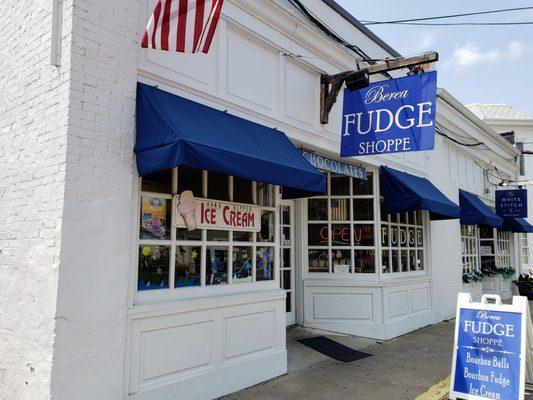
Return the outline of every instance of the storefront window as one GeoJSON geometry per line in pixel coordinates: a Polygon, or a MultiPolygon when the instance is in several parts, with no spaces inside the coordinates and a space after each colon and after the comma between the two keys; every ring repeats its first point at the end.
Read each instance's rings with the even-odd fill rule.
{"type": "Polygon", "coordinates": [[[478,231],[477,226],[473,225],[461,225],[461,235],[462,255],[462,259],[463,273],[467,273],[479,270],[480,266],[479,262],[478,231]]]}
{"type": "Polygon", "coordinates": [[[479,227],[480,243],[479,251],[480,257],[481,269],[489,270],[493,270],[496,266],[496,259],[495,236],[495,229],[487,226],[479,227]]]}
{"type": "Polygon", "coordinates": [[[275,222],[277,218],[276,199],[276,186],[185,167],[144,176],[141,181],[138,265],[138,281],[137,286],[139,291],[247,283],[274,280],[276,231],[275,222]],[[195,197],[225,202],[238,207],[233,215],[228,215],[232,224],[230,229],[206,229],[197,227],[198,220],[214,218],[210,213],[199,215],[204,210],[194,206],[195,197]],[[180,208],[174,198],[177,193],[183,196],[183,191],[189,191],[187,202],[180,208]],[[256,226],[259,231],[254,231],[250,226],[256,226]],[[174,206],[178,212],[172,212],[174,206]]]}
{"type": "Polygon", "coordinates": [[[507,231],[503,231],[497,230],[497,241],[498,247],[497,260],[497,264],[496,264],[498,268],[507,268],[511,267],[511,232],[507,231]]]}
{"type": "Polygon", "coordinates": [[[375,234],[373,182],[374,174],[369,172],[365,181],[331,173],[327,173],[328,183],[328,195],[308,199],[307,206],[308,226],[307,224],[308,269],[309,273],[374,273],[376,260],[375,253],[375,234]]]}
{"type": "Polygon", "coordinates": [[[386,214],[385,219],[382,214],[381,233],[382,261],[382,272],[387,273],[410,272],[420,271],[424,270],[424,240],[422,210],[390,214],[386,214]]]}
{"type": "Polygon", "coordinates": [[[529,268],[529,250],[527,233],[520,233],[521,256],[522,264],[528,268],[529,268]]]}

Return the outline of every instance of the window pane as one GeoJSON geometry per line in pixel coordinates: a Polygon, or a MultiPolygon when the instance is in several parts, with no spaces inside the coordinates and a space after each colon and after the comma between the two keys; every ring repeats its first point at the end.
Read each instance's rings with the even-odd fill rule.
{"type": "Polygon", "coordinates": [[[400,219],[400,223],[405,224],[409,223],[407,218],[408,212],[401,212],[400,214],[399,212],[400,219]]]}
{"type": "Polygon", "coordinates": [[[399,229],[399,239],[400,247],[404,248],[407,247],[408,243],[408,237],[407,239],[408,231],[406,226],[400,226],[399,229]]]}
{"type": "Polygon", "coordinates": [[[363,180],[354,178],[353,181],[353,189],[354,195],[372,195],[373,193],[373,173],[371,172],[367,172],[367,180],[363,180]]]}
{"type": "Polygon", "coordinates": [[[416,247],[416,229],[411,227],[410,226],[407,230],[408,236],[408,243],[409,247],[416,247]]]}
{"type": "Polygon", "coordinates": [[[333,273],[349,273],[351,264],[351,250],[332,249],[332,255],[333,273]]]}
{"type": "Polygon", "coordinates": [[[291,312],[291,292],[287,292],[286,303],[286,312],[291,312]]]}
{"type": "Polygon", "coordinates": [[[368,224],[362,225],[354,225],[353,231],[354,237],[354,246],[374,246],[374,225],[368,224]]]}
{"type": "Polygon", "coordinates": [[[162,198],[156,197],[141,196],[141,204],[140,239],[170,239],[171,204],[171,200],[162,198]]]}
{"type": "Polygon", "coordinates": [[[350,246],[351,242],[350,233],[350,225],[346,224],[331,224],[331,242],[332,246],[350,246]]]}
{"type": "Polygon", "coordinates": [[[482,226],[479,228],[480,238],[493,238],[494,232],[494,231],[492,227],[482,226]]]}
{"type": "Polygon", "coordinates": [[[390,229],[389,225],[382,225],[381,228],[381,245],[385,247],[389,247],[389,235],[390,229]]]}
{"type": "Polygon", "coordinates": [[[388,217],[389,215],[386,211],[385,209],[384,202],[380,202],[380,213],[381,221],[386,222],[388,221],[388,217]]]}
{"type": "Polygon", "coordinates": [[[146,290],[163,289],[168,288],[170,253],[170,246],[158,246],[140,245],[139,250],[138,275],[138,283],[137,287],[139,291],[146,290]]]}
{"type": "Polygon", "coordinates": [[[418,212],[416,211],[411,211],[413,212],[409,212],[409,223],[413,225],[417,225],[419,224],[418,217],[418,212]]]}
{"type": "Polygon", "coordinates": [[[354,250],[354,273],[375,273],[375,250],[354,250]]]}
{"type": "Polygon", "coordinates": [[[329,272],[329,261],[328,250],[320,249],[311,249],[308,251],[309,263],[309,273],[320,272],[329,272]]]}
{"type": "Polygon", "coordinates": [[[417,269],[420,270],[424,270],[424,261],[423,252],[422,250],[418,250],[417,252],[418,256],[417,263],[418,261],[417,269]]]}
{"type": "Polygon", "coordinates": [[[391,240],[391,247],[398,247],[399,245],[399,231],[398,226],[392,225],[391,226],[390,230],[391,240]]]}
{"type": "Polygon", "coordinates": [[[392,265],[391,266],[392,272],[398,272],[400,271],[399,266],[399,251],[397,250],[393,250],[391,253],[391,261],[392,265]]]}
{"type": "Polygon", "coordinates": [[[181,193],[186,190],[192,190],[194,197],[204,197],[202,187],[202,170],[186,167],[178,167],[178,193],[181,193]]]}
{"type": "Polygon", "coordinates": [[[214,199],[228,201],[229,199],[229,191],[228,176],[224,174],[221,174],[214,172],[209,171],[208,174],[208,199],[214,199]]]}
{"type": "Polygon", "coordinates": [[[228,231],[220,230],[207,230],[207,240],[210,241],[227,241],[229,237],[229,233],[228,231]]]}
{"type": "Polygon", "coordinates": [[[332,173],[330,176],[331,184],[331,195],[350,195],[350,177],[342,175],[337,175],[332,173]]]}
{"type": "Polygon", "coordinates": [[[282,256],[283,258],[282,263],[282,267],[285,268],[291,268],[291,249],[285,248],[283,249],[282,250],[282,256]]]}
{"type": "Polygon", "coordinates": [[[252,204],[252,182],[248,180],[238,177],[233,177],[233,202],[246,203],[252,204]]]}
{"type": "Polygon", "coordinates": [[[354,221],[371,221],[374,219],[373,206],[373,199],[353,199],[353,217],[354,221]]]}
{"type": "Polygon", "coordinates": [[[287,206],[283,206],[281,207],[282,213],[282,224],[286,225],[290,225],[290,208],[287,206]]]}
{"type": "Polygon", "coordinates": [[[308,224],[308,246],[328,246],[328,233],[329,233],[327,224],[308,224]]]}
{"type": "Polygon", "coordinates": [[[228,270],[228,249],[224,247],[207,246],[206,263],[206,285],[210,285],[227,284],[228,270]]]}
{"type": "Polygon", "coordinates": [[[401,271],[404,272],[408,271],[408,255],[406,250],[401,250],[400,255],[401,253],[401,260],[400,258],[401,264],[401,271]]]}
{"type": "Polygon", "coordinates": [[[291,271],[289,270],[285,270],[283,271],[282,272],[282,288],[288,290],[286,289],[290,290],[291,288],[291,278],[290,280],[291,271]]]}
{"type": "Polygon", "coordinates": [[[349,221],[350,219],[349,209],[350,199],[336,199],[334,198],[330,200],[331,208],[331,219],[334,221],[349,221]]]}
{"type": "Polygon", "coordinates": [[[416,239],[417,247],[423,247],[424,240],[423,239],[423,231],[421,228],[417,228],[416,231],[416,239]]]}
{"type": "Polygon", "coordinates": [[[256,250],[256,281],[272,280],[274,276],[273,266],[274,252],[274,247],[258,247],[256,250]]]}
{"type": "Polygon", "coordinates": [[[254,233],[252,232],[237,231],[233,231],[233,241],[236,242],[249,242],[254,240],[254,233]]]}
{"type": "Polygon", "coordinates": [[[390,251],[388,250],[382,250],[382,272],[385,273],[391,272],[390,271],[389,267],[390,259],[389,261],[390,251]]]}
{"type": "Polygon", "coordinates": [[[163,193],[172,193],[172,170],[170,169],[168,170],[162,171],[146,175],[141,178],[141,190],[143,191],[163,193]]]}
{"type": "Polygon", "coordinates": [[[177,232],[176,236],[177,240],[201,240],[201,234],[202,230],[200,229],[196,229],[193,231],[188,231],[187,229],[181,228],[177,228],[177,232]]]}
{"type": "Polygon", "coordinates": [[[200,276],[201,264],[201,248],[197,246],[193,247],[189,246],[176,246],[175,273],[175,287],[201,286],[200,276]]]}
{"type": "Polygon", "coordinates": [[[409,250],[409,259],[410,271],[415,271],[417,270],[416,251],[414,250],[409,250]]]}
{"type": "Polygon", "coordinates": [[[232,283],[239,283],[252,282],[252,247],[239,247],[235,246],[237,247],[233,247],[233,272],[232,283]]]}
{"type": "Polygon", "coordinates": [[[259,242],[274,242],[274,225],[275,223],[274,212],[270,211],[262,211],[261,216],[261,230],[256,237],[259,242]]]}
{"type": "Polygon", "coordinates": [[[260,182],[256,182],[257,200],[257,204],[261,206],[274,207],[274,186],[260,182]]]}
{"type": "Polygon", "coordinates": [[[308,219],[313,220],[328,221],[328,211],[327,207],[328,207],[327,199],[308,199],[308,219]]]}

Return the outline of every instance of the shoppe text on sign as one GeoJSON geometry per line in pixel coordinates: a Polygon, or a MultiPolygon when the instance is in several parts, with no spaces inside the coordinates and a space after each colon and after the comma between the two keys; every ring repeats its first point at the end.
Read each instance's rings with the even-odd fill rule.
{"type": "Polygon", "coordinates": [[[356,91],[344,90],[344,98],[341,142],[341,157],[389,153],[429,150],[434,148],[434,143],[436,92],[436,71],[374,83],[367,88],[356,91]]]}

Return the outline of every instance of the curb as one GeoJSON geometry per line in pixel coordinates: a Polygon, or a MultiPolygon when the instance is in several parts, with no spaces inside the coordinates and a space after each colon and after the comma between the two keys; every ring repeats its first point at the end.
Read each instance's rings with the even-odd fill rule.
{"type": "Polygon", "coordinates": [[[450,376],[447,377],[435,385],[430,388],[425,392],[418,396],[415,400],[448,400],[448,397],[450,385],[450,376]]]}

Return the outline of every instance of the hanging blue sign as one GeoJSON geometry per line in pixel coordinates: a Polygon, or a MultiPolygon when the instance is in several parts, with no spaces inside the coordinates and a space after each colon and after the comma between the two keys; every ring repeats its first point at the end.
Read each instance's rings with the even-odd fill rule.
{"type": "Polygon", "coordinates": [[[340,157],[359,156],[378,154],[430,150],[434,148],[434,139],[436,111],[436,71],[373,83],[366,88],[356,91],[344,90],[344,98],[340,157]]]}
{"type": "Polygon", "coordinates": [[[515,190],[498,190],[495,192],[496,208],[496,214],[503,218],[527,218],[527,189],[517,189],[515,190]]]}
{"type": "Polygon", "coordinates": [[[521,369],[525,365],[521,362],[522,342],[522,315],[518,312],[460,308],[456,340],[456,353],[454,359],[453,391],[460,394],[466,394],[465,398],[487,399],[518,400],[521,394],[521,369]]]}

